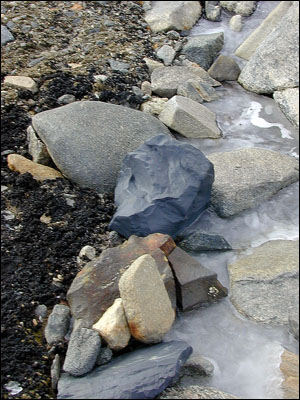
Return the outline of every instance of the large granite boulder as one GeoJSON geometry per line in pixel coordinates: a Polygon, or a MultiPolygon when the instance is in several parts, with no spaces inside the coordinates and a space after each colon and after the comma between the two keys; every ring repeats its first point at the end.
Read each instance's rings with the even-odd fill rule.
{"type": "Polygon", "coordinates": [[[77,378],[65,373],[62,374],[58,384],[58,399],[153,399],[167,387],[175,381],[179,374],[181,368],[192,352],[191,346],[181,341],[171,341],[150,346],[121,355],[113,359],[109,364],[95,368],[92,372],[83,377],[77,378]]]}
{"type": "Polygon", "coordinates": [[[188,30],[193,26],[200,16],[202,8],[199,1],[159,1],[152,4],[152,9],[146,12],[145,19],[148,24],[153,32],[167,31],[172,29],[179,30],[188,30]]]}
{"type": "Polygon", "coordinates": [[[299,129],[299,88],[291,88],[283,90],[273,92],[273,97],[279,107],[285,115],[288,120],[295,126],[299,129]]]}
{"type": "Polygon", "coordinates": [[[252,253],[242,257],[228,266],[230,276],[231,286],[230,296],[233,304],[240,313],[257,322],[279,324],[289,326],[289,312],[292,310],[299,310],[299,241],[295,241],[274,240],[265,243],[254,249],[252,253]]]}
{"type": "Polygon", "coordinates": [[[100,191],[113,191],[122,160],[128,152],[135,149],[146,140],[158,134],[169,134],[168,130],[160,121],[148,114],[122,106],[93,101],[79,101],[54,109],[36,114],[32,119],[33,128],[46,145],[49,153],[60,171],[68,178],[82,187],[94,188],[100,191]]]}
{"type": "Polygon", "coordinates": [[[277,90],[281,90],[287,88],[299,87],[299,2],[293,2],[293,4],[278,24],[276,29],[274,29],[257,49],[241,72],[238,81],[245,89],[258,93],[272,93],[277,90]]]}
{"type": "Polygon", "coordinates": [[[215,171],[215,180],[212,189],[211,202],[217,213],[222,217],[229,217],[239,213],[246,209],[251,208],[264,201],[270,198],[281,189],[286,186],[299,180],[299,167],[298,162],[295,158],[273,151],[260,148],[247,148],[221,153],[212,153],[206,157],[213,163],[215,171]]]}
{"type": "Polygon", "coordinates": [[[210,200],[210,192],[214,177],[214,173],[212,165],[200,150],[191,145],[170,138],[163,135],[159,135],[147,141],[135,151],[128,154],[124,159],[115,192],[115,202],[118,208],[111,221],[109,227],[126,237],[131,235],[146,236],[155,232],[166,233],[174,237],[194,221],[207,206],[210,200]]]}

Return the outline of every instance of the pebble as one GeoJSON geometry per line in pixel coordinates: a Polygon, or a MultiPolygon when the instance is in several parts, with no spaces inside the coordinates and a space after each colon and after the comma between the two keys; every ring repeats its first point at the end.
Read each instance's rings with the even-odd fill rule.
{"type": "Polygon", "coordinates": [[[42,304],[40,305],[38,305],[34,311],[35,315],[39,317],[46,318],[48,309],[46,305],[42,304]]]}
{"type": "Polygon", "coordinates": [[[57,103],[63,105],[69,104],[75,101],[76,101],[76,99],[74,95],[68,94],[66,94],[61,96],[57,99],[57,103]]]}

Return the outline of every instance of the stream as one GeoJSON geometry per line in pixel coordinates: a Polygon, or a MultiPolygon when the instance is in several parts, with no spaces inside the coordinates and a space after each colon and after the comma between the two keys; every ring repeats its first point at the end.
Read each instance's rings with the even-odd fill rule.
{"type": "MultiPolygon", "coordinates": [[[[255,399],[278,399],[283,397],[280,387],[282,377],[279,368],[281,355],[285,349],[298,354],[299,344],[288,331],[287,326],[275,326],[252,322],[237,312],[231,303],[230,294],[227,298],[208,306],[180,314],[171,331],[166,335],[165,340],[180,339],[192,345],[195,355],[204,356],[214,364],[214,373],[212,377],[198,378],[185,376],[181,381],[181,385],[193,384],[214,387],[242,398],[255,399]]],[[[177,139],[193,144],[206,155],[215,152],[220,152],[249,147],[261,147],[299,158],[299,139],[298,132],[282,113],[272,97],[260,95],[245,90],[236,82],[227,82],[216,89],[221,99],[204,105],[217,115],[217,122],[223,134],[222,139],[188,139],[178,135],[177,139]]],[[[229,289],[229,280],[227,265],[243,255],[251,253],[252,249],[270,240],[296,240],[299,235],[299,183],[297,182],[283,189],[269,200],[230,219],[224,219],[217,216],[211,209],[207,209],[187,230],[191,231],[198,230],[222,235],[231,245],[234,250],[225,252],[204,252],[200,254],[189,253],[204,265],[217,273],[219,281],[229,289]]],[[[233,57],[242,68],[246,61],[234,56],[234,51],[245,39],[279,3],[279,1],[260,1],[253,16],[243,18],[244,25],[241,32],[232,32],[229,27],[229,20],[233,14],[222,10],[222,22],[214,22],[202,19],[189,31],[191,36],[223,31],[225,38],[224,48],[221,54],[233,57]]]]}

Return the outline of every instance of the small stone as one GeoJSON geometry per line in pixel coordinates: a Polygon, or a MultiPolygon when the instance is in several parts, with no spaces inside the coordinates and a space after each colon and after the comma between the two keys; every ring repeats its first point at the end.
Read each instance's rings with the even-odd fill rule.
{"type": "Polygon", "coordinates": [[[126,73],[127,73],[129,68],[130,68],[130,65],[127,63],[120,62],[112,59],[108,60],[108,61],[112,70],[115,71],[126,73]]]}
{"type": "Polygon", "coordinates": [[[56,390],[57,386],[60,376],[61,367],[60,358],[58,354],[56,354],[51,366],[51,388],[54,390],[56,390]]]}
{"type": "Polygon", "coordinates": [[[183,83],[183,84],[179,85],[177,90],[177,94],[188,98],[201,104],[203,101],[208,102],[220,99],[215,89],[207,83],[203,82],[199,79],[189,79],[183,83]]]}
{"type": "Polygon", "coordinates": [[[96,365],[100,366],[101,365],[107,364],[112,358],[113,354],[112,350],[108,347],[101,347],[96,361],[96,365]]]}
{"type": "Polygon", "coordinates": [[[165,66],[171,65],[175,57],[176,53],[176,52],[172,47],[168,45],[164,45],[158,49],[156,53],[158,58],[159,58],[163,61],[165,66]]]}
{"type": "Polygon", "coordinates": [[[32,156],[32,161],[36,163],[48,166],[51,161],[51,158],[48,152],[46,145],[39,139],[31,125],[27,129],[28,153],[32,156]]]}
{"type": "Polygon", "coordinates": [[[165,65],[160,62],[153,60],[149,58],[146,57],[142,59],[145,61],[145,62],[148,68],[150,74],[157,68],[158,68],[165,67],[163,66],[165,65]]]}
{"type": "Polygon", "coordinates": [[[220,21],[221,19],[221,9],[220,5],[216,4],[219,2],[213,1],[205,1],[205,10],[206,18],[211,21],[220,21]]]}
{"type": "Polygon", "coordinates": [[[213,364],[210,361],[203,357],[197,356],[191,356],[184,365],[182,372],[183,375],[191,375],[210,376],[213,374],[214,368],[213,364]]]}
{"type": "Polygon", "coordinates": [[[228,9],[226,10],[236,13],[234,14],[239,14],[243,16],[250,16],[255,10],[257,1],[220,1],[220,6],[223,8],[228,9]]]}
{"type": "Polygon", "coordinates": [[[227,250],[232,250],[232,247],[228,243],[222,236],[214,234],[209,234],[202,232],[195,232],[190,235],[179,242],[179,247],[186,251],[199,252],[203,251],[220,250],[226,251],[227,250]]]}
{"type": "Polygon", "coordinates": [[[215,61],[209,69],[208,72],[210,76],[220,82],[228,80],[228,81],[237,80],[241,71],[240,68],[236,62],[231,58],[227,56],[220,55],[215,61]]]}
{"type": "Polygon", "coordinates": [[[176,40],[180,39],[180,35],[177,31],[173,30],[171,30],[167,32],[167,37],[172,40],[176,40]]]}
{"type": "Polygon", "coordinates": [[[147,81],[143,81],[141,85],[141,89],[144,95],[148,95],[151,96],[152,94],[152,92],[151,83],[147,81]]]}
{"type": "Polygon", "coordinates": [[[168,98],[164,98],[156,97],[152,96],[147,102],[141,104],[141,111],[148,113],[154,116],[158,116],[163,110],[167,101],[168,101],[168,98]]]}
{"type": "Polygon", "coordinates": [[[232,17],[229,22],[229,25],[232,31],[239,32],[242,30],[242,16],[240,15],[236,15],[232,17]]]}
{"type": "Polygon", "coordinates": [[[85,257],[89,259],[89,260],[93,260],[96,256],[96,252],[95,248],[89,245],[86,245],[80,250],[79,255],[80,258],[84,258],[85,257]]]}
{"type": "Polygon", "coordinates": [[[132,86],[132,90],[135,95],[141,97],[143,97],[144,93],[143,92],[140,88],[136,86],[132,86]]]}
{"type": "Polygon", "coordinates": [[[61,96],[57,99],[57,103],[63,105],[69,104],[75,101],[76,101],[76,99],[74,95],[68,94],[66,94],[61,96]]]}
{"type": "Polygon", "coordinates": [[[6,44],[15,40],[14,36],[11,33],[7,28],[6,26],[2,25],[1,26],[1,46],[6,44]]]}
{"type": "Polygon", "coordinates": [[[60,304],[55,305],[48,319],[47,324],[45,330],[45,336],[48,344],[51,345],[58,341],[63,340],[65,335],[68,331],[70,322],[70,310],[67,306],[60,304]]]}
{"type": "Polygon", "coordinates": [[[35,315],[39,317],[46,318],[47,314],[47,310],[48,310],[46,305],[42,304],[40,305],[38,305],[34,311],[35,315]]]}
{"type": "Polygon", "coordinates": [[[4,85],[6,86],[32,91],[30,92],[35,93],[38,91],[38,87],[36,83],[32,78],[24,76],[9,76],[9,75],[5,77],[4,81],[4,85]]]}

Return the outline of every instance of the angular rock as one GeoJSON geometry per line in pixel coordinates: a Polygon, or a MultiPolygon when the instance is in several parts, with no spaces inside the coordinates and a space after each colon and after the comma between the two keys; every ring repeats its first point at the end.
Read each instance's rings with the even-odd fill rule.
{"type": "Polygon", "coordinates": [[[179,247],[186,251],[198,252],[216,250],[221,250],[223,251],[232,250],[232,248],[226,240],[222,236],[215,234],[209,234],[202,232],[198,231],[193,233],[186,238],[183,239],[178,243],[179,247]]]}
{"type": "Polygon", "coordinates": [[[294,336],[297,341],[299,341],[299,309],[297,310],[291,310],[289,313],[288,319],[289,323],[289,332],[294,336]]]}
{"type": "Polygon", "coordinates": [[[32,91],[30,92],[35,93],[39,90],[36,83],[32,78],[24,76],[11,76],[7,75],[4,80],[4,85],[6,86],[32,91]]]}
{"type": "Polygon", "coordinates": [[[63,340],[68,331],[70,323],[70,308],[64,305],[59,304],[55,305],[48,319],[47,324],[45,328],[45,337],[48,344],[51,345],[58,341],[63,340]]]}
{"type": "Polygon", "coordinates": [[[183,375],[189,375],[193,376],[195,375],[206,376],[210,376],[213,374],[214,368],[213,364],[207,359],[203,357],[199,356],[191,356],[187,361],[183,367],[181,371],[182,376],[183,375]]]}
{"type": "Polygon", "coordinates": [[[100,350],[101,344],[101,340],[99,334],[95,331],[91,329],[83,328],[79,328],[73,331],[69,342],[67,351],[63,367],[63,370],[74,376],[80,376],[85,374],[92,370],[95,364],[100,350]]]}
{"type": "Polygon", "coordinates": [[[49,179],[65,178],[59,171],[58,171],[50,167],[45,166],[41,164],[36,163],[18,154],[9,154],[7,158],[8,167],[12,170],[21,173],[19,174],[30,173],[36,181],[43,181],[49,179]]]}
{"type": "Polygon", "coordinates": [[[158,68],[164,68],[164,65],[162,63],[155,60],[153,60],[149,58],[146,57],[142,59],[145,61],[145,62],[148,68],[150,74],[152,74],[153,71],[158,68]]]}
{"type": "Polygon", "coordinates": [[[152,399],[160,393],[178,377],[180,369],[192,352],[191,346],[181,341],[173,341],[150,346],[121,355],[113,359],[108,365],[97,367],[89,374],[79,379],[63,373],[58,384],[58,399],[84,399],[88,398],[111,399],[152,399]]]}
{"type": "Polygon", "coordinates": [[[115,71],[121,72],[123,73],[127,73],[129,68],[130,68],[130,65],[127,63],[122,62],[111,59],[108,61],[112,70],[115,71]]]}
{"type": "Polygon", "coordinates": [[[241,58],[248,60],[253,55],[257,48],[277,26],[282,17],[285,15],[292,3],[292,1],[281,1],[270,13],[263,21],[246,39],[237,49],[235,52],[235,55],[241,58]]]}
{"type": "Polygon", "coordinates": [[[275,91],[299,86],[299,32],[298,28],[299,24],[299,2],[293,2],[293,4],[281,20],[277,26],[260,45],[242,70],[240,75],[238,81],[245,89],[258,93],[272,93],[275,91]]]}
{"type": "Polygon", "coordinates": [[[159,58],[164,61],[164,65],[168,66],[171,65],[175,57],[176,53],[176,52],[171,46],[167,45],[164,45],[158,49],[156,53],[158,58],[159,58]]]}
{"type": "Polygon", "coordinates": [[[11,33],[7,28],[6,26],[2,25],[1,26],[1,46],[7,44],[7,43],[15,40],[14,36],[11,33]]]}
{"type": "Polygon", "coordinates": [[[229,25],[232,31],[239,32],[242,30],[242,16],[240,15],[236,15],[232,17],[229,22],[229,25]]]}
{"type": "Polygon", "coordinates": [[[257,1],[220,1],[220,6],[223,8],[227,9],[227,10],[243,16],[250,16],[255,10],[257,1]]]}
{"type": "Polygon", "coordinates": [[[46,145],[54,162],[63,174],[82,187],[94,188],[100,191],[113,191],[122,160],[128,152],[133,150],[147,139],[159,133],[169,134],[168,129],[157,119],[145,113],[125,107],[101,102],[89,101],[79,101],[48,111],[41,112],[33,116],[32,120],[33,128],[46,145]]]}
{"type": "Polygon", "coordinates": [[[37,136],[31,125],[27,129],[28,153],[32,156],[32,161],[36,163],[46,165],[46,166],[50,164],[51,160],[51,158],[45,145],[37,136]]]}
{"type": "Polygon", "coordinates": [[[210,102],[219,99],[219,97],[217,93],[213,87],[204,82],[199,79],[189,79],[182,84],[178,86],[177,94],[190,99],[199,103],[203,103],[203,101],[210,102]]]}
{"type": "Polygon", "coordinates": [[[181,52],[183,54],[191,61],[195,62],[199,65],[206,70],[210,67],[222,49],[224,42],[224,32],[219,32],[217,33],[209,34],[193,36],[189,37],[188,42],[184,46],[181,52]]]}
{"type": "Polygon", "coordinates": [[[200,16],[202,8],[199,2],[191,1],[160,1],[152,4],[152,9],[146,12],[145,16],[145,20],[149,25],[153,32],[158,32],[172,30],[172,29],[181,31],[190,29],[196,22],[200,16]]]}
{"type": "Polygon", "coordinates": [[[122,349],[126,347],[129,341],[131,336],[129,328],[127,322],[124,310],[123,303],[122,299],[118,298],[114,302],[112,306],[108,308],[96,324],[94,324],[92,328],[97,331],[106,342],[109,348],[117,351],[122,349]]]}
{"type": "Polygon", "coordinates": [[[291,88],[280,91],[276,91],[273,93],[273,97],[279,107],[285,115],[288,120],[295,126],[299,129],[299,88],[291,88]]]}
{"type": "Polygon", "coordinates": [[[254,249],[252,254],[243,257],[228,266],[231,284],[231,301],[238,311],[247,317],[257,322],[288,325],[288,320],[289,310],[299,310],[299,274],[298,270],[299,264],[299,241],[293,241],[275,240],[266,243],[254,249]]]}
{"type": "Polygon", "coordinates": [[[204,69],[200,67],[184,66],[174,66],[172,67],[168,67],[158,68],[153,71],[151,75],[151,83],[152,91],[161,97],[165,97],[170,98],[176,94],[179,85],[184,83],[187,79],[200,78],[206,83],[212,86],[220,86],[221,84],[209,76],[209,75],[204,69]]]}
{"type": "Polygon", "coordinates": [[[284,381],[282,382],[281,387],[283,390],[283,399],[299,399],[299,356],[286,350],[285,350],[281,356],[281,360],[280,369],[284,377],[284,381]]]}
{"type": "MultiPolygon", "coordinates": [[[[67,294],[68,301],[73,316],[79,319],[83,319],[89,327],[96,323],[108,308],[113,304],[114,300],[120,297],[118,286],[119,279],[123,272],[125,272],[129,265],[140,256],[146,254],[152,254],[155,250],[160,249],[167,255],[177,246],[170,236],[161,234],[153,234],[144,238],[140,238],[136,236],[132,236],[123,244],[114,248],[104,250],[98,258],[86,264],[84,268],[77,274],[70,287],[67,294]]],[[[167,288],[169,286],[170,275],[164,273],[166,277],[167,288]]],[[[173,288],[172,292],[168,292],[171,297],[173,294],[173,288]]]]}
{"type": "Polygon", "coordinates": [[[165,105],[165,104],[168,100],[168,98],[150,97],[152,98],[148,101],[142,104],[141,105],[141,111],[146,112],[154,116],[158,116],[162,111],[165,105]]]}
{"type": "Polygon", "coordinates": [[[222,217],[230,217],[247,209],[252,208],[271,197],[284,187],[299,180],[299,169],[298,162],[295,158],[273,151],[260,148],[247,148],[227,152],[210,154],[206,157],[213,163],[215,170],[215,180],[212,189],[212,193],[211,202],[217,213],[222,217]]]}
{"type": "Polygon", "coordinates": [[[199,399],[240,399],[240,397],[237,397],[231,394],[227,393],[215,388],[205,386],[191,385],[182,387],[174,385],[176,386],[172,387],[165,390],[162,394],[157,397],[159,399],[194,399],[192,398],[199,399]]]}
{"type": "Polygon", "coordinates": [[[205,1],[205,10],[206,18],[211,21],[220,21],[221,19],[221,8],[217,1],[205,1]]]}
{"type": "Polygon", "coordinates": [[[231,58],[227,56],[220,55],[215,61],[209,69],[208,72],[211,77],[221,82],[226,80],[230,81],[235,80],[237,80],[241,71],[237,63],[231,58]]]}
{"type": "Polygon", "coordinates": [[[186,137],[195,138],[211,138],[215,139],[221,137],[221,132],[216,123],[216,115],[206,107],[188,98],[177,95],[168,100],[163,110],[159,115],[159,120],[172,129],[186,137]]]}
{"type": "Polygon", "coordinates": [[[201,151],[186,143],[160,135],[146,142],[135,151],[128,154],[124,160],[115,192],[115,203],[118,207],[110,223],[109,228],[115,230],[126,237],[135,234],[139,236],[146,236],[155,232],[166,233],[174,237],[194,221],[207,206],[210,199],[210,192],[214,176],[213,168],[201,151]]]}

